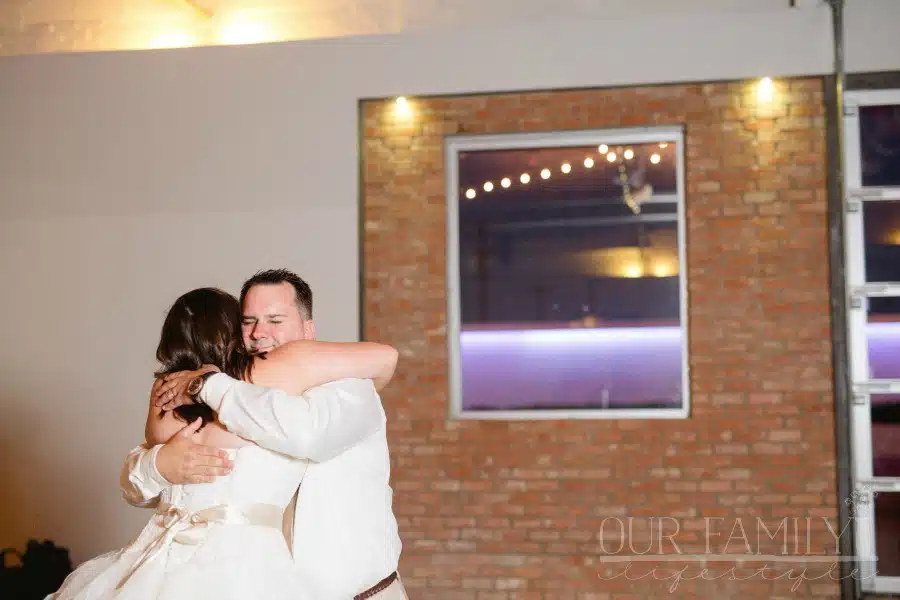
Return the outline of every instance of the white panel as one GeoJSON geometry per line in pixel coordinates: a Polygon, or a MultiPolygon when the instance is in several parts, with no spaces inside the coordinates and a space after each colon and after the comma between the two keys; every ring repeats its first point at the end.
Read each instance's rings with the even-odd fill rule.
{"type": "MultiPolygon", "coordinates": [[[[868,353],[866,295],[899,295],[900,290],[895,286],[880,284],[866,284],[865,267],[865,233],[863,219],[863,199],[852,196],[861,189],[861,143],[858,112],[855,108],[862,105],[900,102],[900,93],[892,90],[849,92],[845,98],[848,115],[844,119],[845,192],[850,192],[845,220],[846,230],[846,283],[850,296],[863,295],[852,302],[848,314],[848,338],[850,354],[850,374],[855,393],[854,403],[851,410],[851,446],[854,486],[861,501],[856,507],[861,511],[855,517],[857,554],[864,562],[876,559],[876,529],[874,505],[871,490],[892,490],[898,483],[885,478],[873,480],[873,445],[870,392],[892,392],[900,387],[900,382],[881,381],[874,383],[870,381],[868,353]]],[[[861,584],[864,592],[887,593],[900,591],[900,578],[879,576],[873,571],[871,563],[863,562],[861,584]]]]}

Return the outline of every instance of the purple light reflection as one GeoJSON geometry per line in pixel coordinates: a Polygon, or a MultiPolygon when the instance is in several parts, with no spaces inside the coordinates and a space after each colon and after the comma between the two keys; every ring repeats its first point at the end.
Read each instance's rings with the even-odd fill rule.
{"type": "Polygon", "coordinates": [[[681,333],[679,327],[642,327],[634,328],[468,331],[461,334],[463,404],[466,410],[490,410],[575,407],[582,408],[641,408],[649,405],[676,408],[681,407],[681,333]]]}
{"type": "Polygon", "coordinates": [[[900,379],[900,353],[900,322],[875,322],[867,324],[867,333],[870,377],[874,379],[900,379]]]}
{"type": "MultiPolygon", "coordinates": [[[[680,327],[671,326],[588,329],[549,329],[464,331],[460,337],[462,372],[463,407],[467,410],[499,410],[541,408],[594,408],[633,409],[647,407],[679,408],[682,404],[682,348],[680,327]]],[[[868,324],[870,369],[875,378],[900,378],[900,322],[881,322],[868,324]]]]}
{"type": "MultiPolygon", "coordinates": [[[[894,322],[880,322],[867,324],[867,335],[870,377],[874,379],[900,379],[900,323],[894,322]]],[[[872,422],[871,434],[873,466],[873,475],[877,477],[900,477],[900,424],[892,422],[883,423],[872,422]]],[[[900,404],[900,394],[878,394],[871,396],[871,405],[877,409],[889,408],[900,404]]]]}

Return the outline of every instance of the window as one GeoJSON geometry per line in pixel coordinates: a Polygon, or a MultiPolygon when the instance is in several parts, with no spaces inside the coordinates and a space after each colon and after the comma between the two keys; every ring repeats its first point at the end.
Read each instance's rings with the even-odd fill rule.
{"type": "Polygon", "coordinates": [[[447,144],[448,208],[448,337],[450,349],[451,400],[454,416],[466,418],[685,418],[689,410],[684,234],[683,134],[679,128],[642,129],[448,138],[447,144]]]}
{"type": "Polygon", "coordinates": [[[846,282],[851,301],[848,317],[848,336],[850,351],[850,372],[854,395],[852,410],[852,455],[855,496],[859,510],[855,517],[855,534],[862,572],[861,583],[865,592],[900,593],[900,519],[896,518],[900,497],[900,364],[896,359],[900,354],[900,90],[886,91],[848,92],[846,101],[845,142],[847,208],[846,219],[846,282]]]}
{"type": "Polygon", "coordinates": [[[867,105],[858,107],[858,124],[860,140],[861,166],[860,180],[863,187],[887,187],[900,188],[900,104],[886,102],[882,104],[867,105]]]}

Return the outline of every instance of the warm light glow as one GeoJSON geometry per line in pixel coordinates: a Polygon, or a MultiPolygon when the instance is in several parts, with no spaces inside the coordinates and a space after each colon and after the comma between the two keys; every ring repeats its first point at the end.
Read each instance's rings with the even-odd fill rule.
{"type": "Polygon", "coordinates": [[[598,149],[601,154],[603,154],[607,153],[609,149],[607,145],[605,144],[603,144],[599,146],[598,149]]]}
{"type": "Polygon", "coordinates": [[[542,179],[546,179],[550,178],[551,174],[550,170],[546,168],[541,171],[541,175],[542,179]]]}
{"type": "Polygon", "coordinates": [[[609,163],[610,162],[615,162],[617,157],[615,153],[613,152],[609,152],[606,157],[609,163]]]}
{"type": "Polygon", "coordinates": [[[677,274],[677,268],[675,264],[667,261],[656,261],[652,267],[652,274],[656,277],[670,277],[677,274]]]}
{"type": "Polygon", "coordinates": [[[659,148],[664,149],[668,147],[668,143],[666,142],[660,142],[659,144],[659,148]]]}
{"type": "Polygon", "coordinates": [[[771,78],[765,77],[757,83],[756,93],[758,101],[762,103],[769,103],[774,99],[775,91],[774,84],[771,78]]]}
{"type": "MultiPolygon", "coordinates": [[[[328,32],[303,20],[285,19],[270,10],[261,9],[262,5],[252,9],[247,3],[222,3],[200,0],[175,8],[177,12],[137,28],[127,28],[127,33],[112,42],[114,46],[108,47],[108,36],[86,36],[83,51],[104,49],[119,50],[158,49],[258,44],[320,37],[328,32]],[[246,8],[237,8],[238,4],[246,5],[246,8]]],[[[58,36],[51,42],[53,47],[65,45],[65,36],[58,36]]]]}
{"type": "Polygon", "coordinates": [[[485,192],[490,192],[492,191],[494,187],[492,182],[489,181],[484,184],[483,188],[485,192]]]}
{"type": "Polygon", "coordinates": [[[222,25],[219,31],[219,39],[220,43],[230,45],[237,45],[254,44],[274,41],[278,38],[274,33],[269,23],[265,21],[253,20],[240,16],[236,15],[225,21],[222,25]]]}
{"type": "Polygon", "coordinates": [[[630,149],[626,149],[624,153],[624,158],[627,160],[631,160],[634,156],[634,151],[630,149]]]}
{"type": "Polygon", "coordinates": [[[412,113],[412,108],[410,103],[406,97],[400,96],[395,100],[394,107],[394,112],[397,117],[405,118],[409,117],[412,113]]]}
{"type": "Polygon", "coordinates": [[[520,177],[520,182],[523,184],[527,184],[530,182],[530,178],[529,174],[525,173],[523,173],[520,177]]]}
{"type": "Polygon", "coordinates": [[[501,181],[501,186],[504,188],[509,188],[511,184],[511,180],[508,178],[503,178],[501,181]]]}
{"type": "Polygon", "coordinates": [[[668,277],[677,276],[679,271],[679,260],[677,256],[677,248],[668,244],[652,247],[616,247],[585,251],[576,253],[574,257],[582,274],[593,277],[601,276],[606,277],[633,278],[650,276],[657,277],[668,277]]]}
{"type": "Polygon", "coordinates": [[[642,277],[643,273],[643,269],[640,263],[632,263],[624,267],[623,272],[624,277],[629,278],[638,278],[642,277]]]}
{"type": "Polygon", "coordinates": [[[186,30],[181,30],[176,29],[163,32],[152,39],[149,44],[149,48],[153,49],[176,48],[190,47],[195,45],[197,41],[194,36],[186,30]]]}
{"type": "Polygon", "coordinates": [[[571,169],[571,165],[568,163],[563,163],[561,167],[561,171],[565,174],[566,174],[570,173],[571,169]]]}
{"type": "Polygon", "coordinates": [[[658,164],[661,160],[661,158],[659,154],[653,153],[650,158],[651,163],[656,164],[658,164]]]}
{"type": "Polygon", "coordinates": [[[587,168],[591,168],[594,166],[594,162],[593,158],[589,157],[587,157],[584,161],[584,166],[587,168]]]}
{"type": "Polygon", "coordinates": [[[468,199],[474,199],[476,196],[476,191],[471,188],[467,190],[465,194],[468,199]]]}

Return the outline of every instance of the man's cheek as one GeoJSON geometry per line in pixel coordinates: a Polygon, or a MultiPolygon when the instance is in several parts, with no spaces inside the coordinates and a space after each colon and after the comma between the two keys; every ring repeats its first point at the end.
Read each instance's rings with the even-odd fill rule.
{"type": "Polygon", "coordinates": [[[280,330],[276,332],[273,332],[273,337],[278,345],[285,343],[304,339],[301,331],[298,331],[293,328],[289,330],[280,330]]]}

